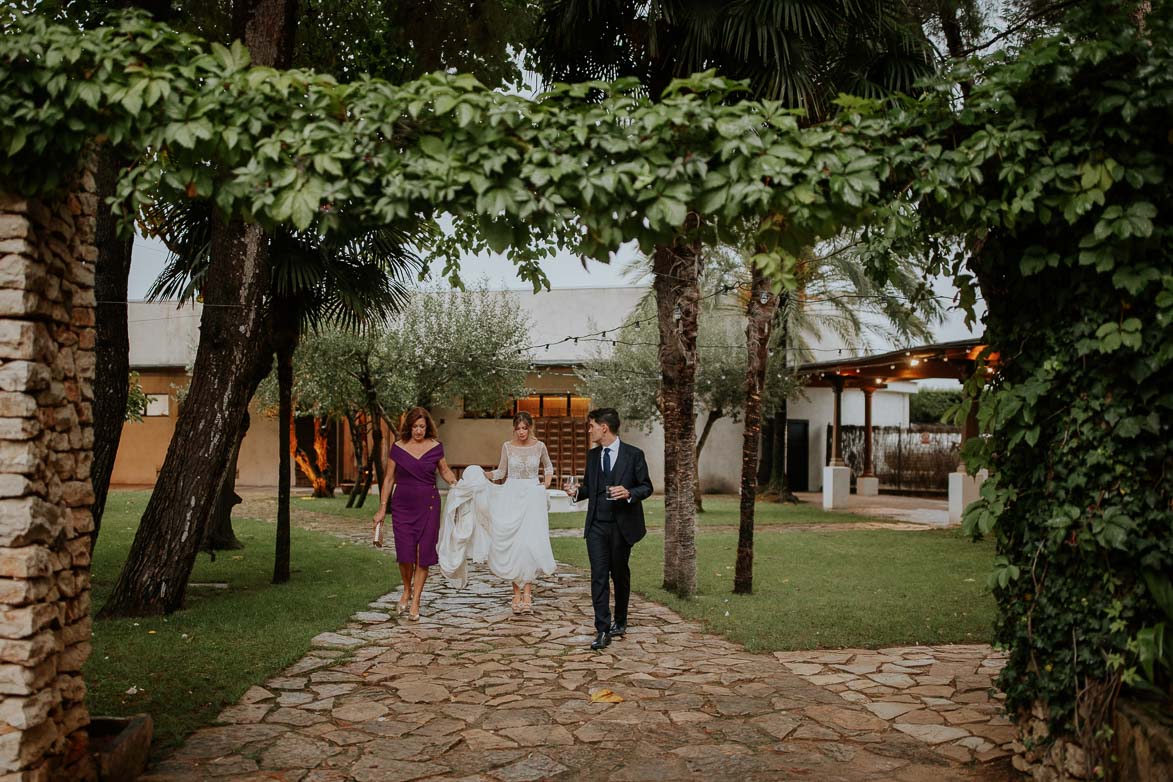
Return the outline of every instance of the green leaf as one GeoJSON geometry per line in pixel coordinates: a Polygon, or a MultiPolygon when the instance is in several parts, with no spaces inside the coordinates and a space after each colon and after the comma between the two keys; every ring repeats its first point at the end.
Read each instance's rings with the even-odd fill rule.
{"type": "Polygon", "coordinates": [[[492,251],[502,254],[508,250],[513,240],[513,233],[512,228],[507,222],[499,220],[486,220],[481,222],[481,234],[492,251]]]}
{"type": "Polygon", "coordinates": [[[446,159],[448,155],[448,149],[443,140],[435,136],[429,135],[421,137],[418,142],[419,147],[423,152],[431,157],[439,159],[446,159]]]}
{"type": "Polygon", "coordinates": [[[21,126],[17,126],[13,131],[9,142],[7,155],[14,156],[23,148],[27,138],[27,132],[25,128],[21,126]]]}

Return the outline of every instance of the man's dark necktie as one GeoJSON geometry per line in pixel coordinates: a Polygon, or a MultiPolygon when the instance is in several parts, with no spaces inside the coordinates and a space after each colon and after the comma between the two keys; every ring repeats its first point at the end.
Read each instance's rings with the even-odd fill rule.
{"type": "Polygon", "coordinates": [[[604,476],[609,476],[611,472],[611,468],[610,449],[605,447],[603,455],[603,472],[604,476]]]}

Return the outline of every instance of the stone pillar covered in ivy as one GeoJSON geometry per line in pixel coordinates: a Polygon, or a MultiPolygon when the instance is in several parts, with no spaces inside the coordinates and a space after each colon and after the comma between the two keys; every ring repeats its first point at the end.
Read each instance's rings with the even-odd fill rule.
{"type": "Polygon", "coordinates": [[[36,200],[0,193],[0,778],[7,780],[93,779],[89,753],[82,664],[90,654],[90,551],[92,490],[89,476],[93,439],[91,411],[94,370],[94,227],[97,201],[91,174],[85,171],[70,194],[51,200],[36,200]]]}
{"type": "MultiPolygon", "coordinates": [[[[1168,714],[1173,703],[1173,534],[1173,279],[1169,262],[1173,242],[1173,168],[1169,133],[1173,102],[1173,29],[1169,2],[1152,3],[1152,15],[1131,14],[1127,4],[1089,3],[1070,14],[1064,34],[1025,46],[1011,65],[988,67],[949,129],[955,168],[936,168],[941,182],[965,182],[941,196],[940,226],[968,236],[969,268],[988,306],[984,320],[991,363],[971,385],[984,387],[979,415],[986,436],[966,441],[967,470],[989,469],[990,477],[964,519],[971,533],[994,536],[998,550],[990,584],[999,608],[995,637],[1010,653],[999,683],[1023,732],[1014,763],[1039,781],[1113,777],[1113,768],[1133,768],[1116,736],[1159,734],[1159,719],[1131,730],[1119,723],[1127,715],[1168,714]]],[[[1146,770],[1120,779],[1166,779],[1168,771],[1146,770]]]]}

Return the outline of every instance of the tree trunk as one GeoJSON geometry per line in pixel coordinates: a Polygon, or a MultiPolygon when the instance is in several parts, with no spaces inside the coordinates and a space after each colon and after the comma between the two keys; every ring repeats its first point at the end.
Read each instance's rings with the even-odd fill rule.
{"type": "Polygon", "coordinates": [[[347,508],[355,507],[359,488],[364,482],[366,443],[366,431],[360,420],[362,413],[357,411],[350,411],[347,415],[348,429],[350,433],[356,468],[355,481],[348,496],[347,508]]]}
{"type": "MultiPolygon", "coordinates": [[[[367,414],[371,424],[371,433],[372,443],[370,455],[378,488],[382,490],[384,480],[383,429],[382,423],[383,419],[382,409],[377,396],[377,391],[372,380],[367,376],[362,379],[363,386],[366,394],[367,414]]],[[[360,499],[360,508],[364,501],[360,499]]]]}
{"type": "Polygon", "coordinates": [[[241,444],[250,426],[250,416],[246,409],[239,427],[235,445],[225,469],[222,474],[217,491],[217,500],[213,506],[210,519],[208,523],[203,550],[209,552],[214,558],[214,552],[222,550],[237,550],[245,547],[235,535],[231,520],[232,509],[243,500],[235,491],[235,481],[238,457],[241,444]]]}
{"type": "Polygon", "coordinates": [[[315,497],[332,498],[334,491],[334,482],[328,458],[328,440],[324,431],[323,423],[329,425],[329,420],[315,415],[313,424],[314,430],[314,440],[315,462],[317,469],[317,474],[321,482],[321,494],[318,493],[319,486],[315,482],[315,497]]]}
{"type": "Polygon", "coordinates": [[[262,228],[236,220],[224,225],[218,217],[213,222],[211,262],[203,287],[205,302],[200,329],[200,341],[188,395],[181,411],[159,478],[143,516],[129,555],[102,616],[138,616],[169,613],[183,607],[187,582],[217,495],[216,491],[236,441],[238,429],[249,400],[252,375],[264,351],[262,303],[267,284],[267,239],[262,228]]]}
{"type": "MultiPolygon", "coordinates": [[[[695,507],[696,449],[695,379],[697,364],[697,332],[699,289],[698,280],[703,261],[699,242],[680,240],[675,246],[658,246],[653,255],[654,284],[660,340],[659,357],[662,376],[665,482],[664,588],[684,598],[691,597],[696,589],[695,507]]],[[[694,227],[699,217],[693,212],[687,221],[694,227]]]]}
{"type": "MultiPolygon", "coordinates": [[[[798,502],[797,497],[791,493],[788,484],[787,472],[788,399],[783,397],[779,402],[773,421],[773,449],[774,455],[769,482],[770,486],[778,493],[778,502],[798,502]]],[[[780,351],[779,370],[787,373],[790,361],[788,321],[786,315],[789,305],[790,291],[783,291],[778,298],[778,305],[775,310],[777,342],[780,351]]]]}
{"type": "Polygon", "coordinates": [[[773,446],[774,456],[768,481],[771,488],[780,493],[784,493],[787,489],[786,462],[786,438],[788,414],[787,410],[788,402],[784,400],[779,404],[773,420],[773,446]]]}
{"type": "Polygon", "coordinates": [[[699,464],[702,451],[715,423],[724,416],[724,412],[719,409],[708,412],[701,435],[696,444],[694,464],[695,478],[695,507],[697,513],[703,513],[703,493],[701,487],[699,471],[699,464]]]}
{"type": "MultiPolygon", "coordinates": [[[[206,537],[203,550],[213,554],[218,550],[236,550],[244,547],[235,535],[232,525],[231,513],[234,506],[243,500],[235,491],[235,484],[239,449],[250,427],[251,419],[246,403],[236,437],[236,443],[229,460],[220,479],[217,491],[217,500],[212,509],[211,516],[206,526],[206,537]]],[[[248,396],[250,403],[261,383],[271,370],[271,348],[266,346],[254,372],[248,396]]]]}
{"type": "MultiPolygon", "coordinates": [[[[291,465],[290,457],[293,444],[292,431],[294,424],[292,408],[293,358],[297,340],[296,325],[285,322],[277,330],[277,362],[279,397],[279,455],[278,496],[274,566],[272,584],[288,583],[290,576],[291,537],[290,520],[291,465]]],[[[285,318],[282,314],[275,313],[274,318],[285,318]]]]}
{"type": "Polygon", "coordinates": [[[368,459],[363,472],[363,478],[362,487],[359,492],[356,507],[362,508],[367,499],[372,482],[376,474],[378,467],[378,458],[372,448],[372,452],[368,455],[368,459]]]}
{"type": "Polygon", "coordinates": [[[759,460],[757,479],[759,487],[765,487],[770,486],[774,459],[776,451],[774,446],[775,418],[771,417],[763,421],[763,427],[761,439],[761,447],[762,451],[759,460]]]}
{"type": "Polygon", "coordinates": [[[289,430],[289,444],[290,454],[298,470],[310,481],[313,491],[313,498],[333,498],[333,488],[328,475],[328,464],[324,465],[327,469],[322,468],[323,460],[320,455],[324,449],[325,440],[320,433],[320,418],[314,418],[314,446],[315,458],[311,458],[310,454],[300,447],[297,437],[295,422],[291,420],[289,430]],[[319,437],[324,448],[319,449],[319,437]]]}
{"type": "Polygon", "coordinates": [[[113,195],[124,161],[105,149],[99,156],[96,174],[98,205],[95,238],[98,256],[95,266],[96,330],[95,346],[96,372],[93,387],[93,422],[94,434],[93,457],[90,473],[95,499],[92,508],[94,524],[91,547],[96,545],[121,434],[125,420],[128,395],[129,357],[127,314],[128,277],[134,236],[122,238],[117,235],[117,226],[106,200],[113,195]]]}
{"type": "Polygon", "coordinates": [[[755,502],[761,433],[762,396],[765,388],[770,334],[778,298],[770,293],[765,277],[756,264],[752,269],[752,281],[747,317],[746,342],[747,349],[746,392],[740,496],[740,523],[733,592],[739,594],[752,593],[755,502]],[[764,304],[761,300],[763,295],[768,297],[764,304]]]}
{"type": "MultiPolygon", "coordinates": [[[[188,579],[204,534],[219,483],[236,440],[237,431],[249,401],[252,375],[268,344],[263,335],[263,302],[268,284],[268,238],[260,227],[235,218],[226,224],[217,215],[212,225],[211,260],[203,284],[205,307],[201,320],[200,341],[188,396],[179,416],[158,482],[145,511],[127,559],[101,616],[138,616],[172,612],[183,606],[188,579]]],[[[296,0],[237,0],[233,7],[234,35],[251,49],[253,64],[289,68],[296,22],[296,0]]]]}
{"type": "MultiPolygon", "coordinates": [[[[118,237],[116,222],[107,201],[114,194],[118,178],[127,162],[115,155],[107,148],[100,153],[95,174],[98,201],[95,238],[98,257],[95,267],[96,329],[95,348],[96,370],[93,388],[93,414],[94,448],[90,473],[95,499],[91,508],[94,526],[90,550],[96,545],[125,417],[128,394],[129,362],[129,344],[127,328],[127,309],[128,281],[134,236],[118,237]]],[[[170,0],[122,0],[111,5],[117,8],[137,8],[146,12],[158,21],[167,22],[174,18],[175,13],[170,0]]]]}

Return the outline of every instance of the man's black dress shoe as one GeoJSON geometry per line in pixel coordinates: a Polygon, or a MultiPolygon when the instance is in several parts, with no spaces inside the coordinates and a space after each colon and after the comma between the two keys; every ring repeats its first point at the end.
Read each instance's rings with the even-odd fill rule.
{"type": "Polygon", "coordinates": [[[590,647],[593,650],[600,650],[605,648],[610,645],[611,640],[610,635],[606,632],[599,632],[590,647]]]}
{"type": "Polygon", "coordinates": [[[613,623],[610,628],[608,634],[613,639],[623,638],[626,633],[626,624],[621,624],[613,623]]]}

